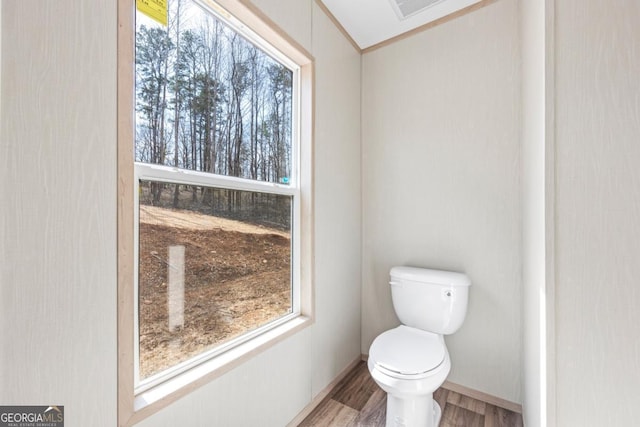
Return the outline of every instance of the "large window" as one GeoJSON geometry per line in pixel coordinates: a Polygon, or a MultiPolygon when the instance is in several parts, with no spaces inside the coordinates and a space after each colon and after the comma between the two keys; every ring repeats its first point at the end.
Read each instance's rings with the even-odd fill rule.
{"type": "Polygon", "coordinates": [[[293,236],[297,225],[296,204],[299,196],[297,175],[296,102],[299,67],[247,31],[239,32],[203,3],[186,0],[169,0],[167,27],[159,25],[138,12],[136,27],[136,88],[135,167],[137,181],[138,242],[137,306],[138,368],[137,388],[143,389],[210,355],[225,349],[227,345],[251,337],[253,333],[298,313],[296,279],[293,274],[296,264],[293,236]]]}
{"type": "MultiPolygon", "coordinates": [[[[311,178],[311,60],[235,0],[168,0],[167,25],[158,23],[138,11],[135,15],[132,82],[134,86],[131,127],[119,126],[120,176],[131,176],[131,203],[127,203],[127,188],[121,191],[119,239],[120,292],[125,298],[119,298],[121,381],[120,391],[142,397],[120,413],[121,421],[132,422],[131,414],[214,372],[228,361],[244,357],[280,334],[293,332],[302,319],[310,318],[311,178]],[[227,11],[230,6],[259,28],[254,30],[227,11]],[[126,230],[127,207],[131,208],[132,237],[126,230]],[[127,274],[128,257],[132,257],[130,287],[127,274]],[[132,170],[130,175],[122,164],[128,156],[132,170]],[[122,139],[129,134],[129,155],[122,139]],[[129,237],[133,251],[125,254],[129,237]]],[[[120,99],[127,85],[120,83],[120,99]]],[[[120,34],[120,50],[126,37],[120,34]]],[[[129,6],[133,0],[119,0],[129,6]]]]}

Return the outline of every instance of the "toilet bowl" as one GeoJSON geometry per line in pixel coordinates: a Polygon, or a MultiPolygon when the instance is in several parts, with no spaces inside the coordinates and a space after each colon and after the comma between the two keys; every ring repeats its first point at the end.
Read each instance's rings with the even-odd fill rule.
{"type": "Polygon", "coordinates": [[[443,384],[451,369],[451,360],[442,334],[455,332],[461,325],[466,312],[469,282],[464,274],[408,267],[394,267],[391,271],[391,285],[394,308],[403,324],[376,337],[369,350],[368,365],[371,376],[387,394],[387,406],[386,427],[437,427],[443,411],[433,399],[433,392],[443,384]]]}
{"type": "Polygon", "coordinates": [[[387,394],[387,427],[412,426],[429,427],[438,425],[441,417],[441,409],[432,397],[433,392],[439,388],[448,376],[451,366],[449,354],[442,336],[402,325],[378,336],[371,346],[368,361],[368,367],[373,379],[387,394]]]}

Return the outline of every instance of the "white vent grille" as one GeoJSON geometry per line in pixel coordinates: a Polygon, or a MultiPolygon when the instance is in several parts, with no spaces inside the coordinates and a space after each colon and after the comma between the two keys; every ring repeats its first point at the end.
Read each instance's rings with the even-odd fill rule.
{"type": "Polygon", "coordinates": [[[428,8],[444,0],[389,0],[399,19],[403,20],[428,8]]]}

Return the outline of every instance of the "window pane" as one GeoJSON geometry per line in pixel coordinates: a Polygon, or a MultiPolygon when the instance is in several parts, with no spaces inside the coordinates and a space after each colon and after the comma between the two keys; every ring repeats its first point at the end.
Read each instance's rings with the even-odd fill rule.
{"type": "Polygon", "coordinates": [[[152,181],[139,181],[139,333],[140,379],[147,378],[192,357],[292,312],[291,283],[291,197],[287,196],[196,186],[170,184],[152,181]]]}
{"type": "Polygon", "coordinates": [[[136,130],[135,161],[170,166],[262,181],[288,184],[291,176],[292,146],[292,102],[293,74],[291,70],[278,62],[191,1],[187,0],[169,0],[168,27],[162,27],[138,12],[136,42],[136,130]]]}

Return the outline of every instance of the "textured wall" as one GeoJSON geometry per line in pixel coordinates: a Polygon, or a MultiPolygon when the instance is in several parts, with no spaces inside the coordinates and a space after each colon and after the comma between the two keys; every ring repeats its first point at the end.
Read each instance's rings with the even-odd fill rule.
{"type": "Polygon", "coordinates": [[[313,328],[313,394],[318,393],[350,362],[360,354],[361,268],[361,222],[360,79],[360,55],[346,40],[318,6],[313,1],[313,54],[316,59],[315,173],[316,255],[316,323],[313,328]]]}
{"type": "Polygon", "coordinates": [[[640,324],[640,264],[638,260],[640,252],[640,102],[640,3],[632,0],[615,2],[556,0],[556,28],[557,188],[556,326],[557,344],[557,426],[636,426],[640,417],[640,335],[638,328],[640,324]]]}
{"type": "Polygon", "coordinates": [[[115,426],[116,420],[116,2],[87,3],[79,0],[26,0],[2,2],[2,77],[0,167],[0,311],[0,403],[29,405],[64,404],[68,426],[115,426]]]}
{"type": "Polygon", "coordinates": [[[362,351],[367,353],[371,342],[377,334],[398,324],[392,307],[388,282],[390,266],[403,264],[464,271],[470,276],[472,284],[468,314],[462,329],[447,339],[453,365],[449,380],[515,402],[520,402],[521,348],[521,269],[520,154],[519,133],[520,99],[518,4],[515,0],[503,0],[443,25],[364,55],[363,60],[363,189],[364,205],[362,351]]]}
{"type": "MultiPolygon", "coordinates": [[[[116,425],[116,66],[116,2],[91,4],[77,0],[2,1],[2,86],[0,164],[0,279],[2,332],[0,338],[0,401],[4,404],[64,404],[69,427],[116,425]]],[[[146,426],[206,425],[282,427],[360,353],[360,109],[360,56],[310,0],[256,0],[256,5],[315,56],[317,61],[316,142],[316,278],[317,324],[284,341],[141,423],[146,426]]]]}

